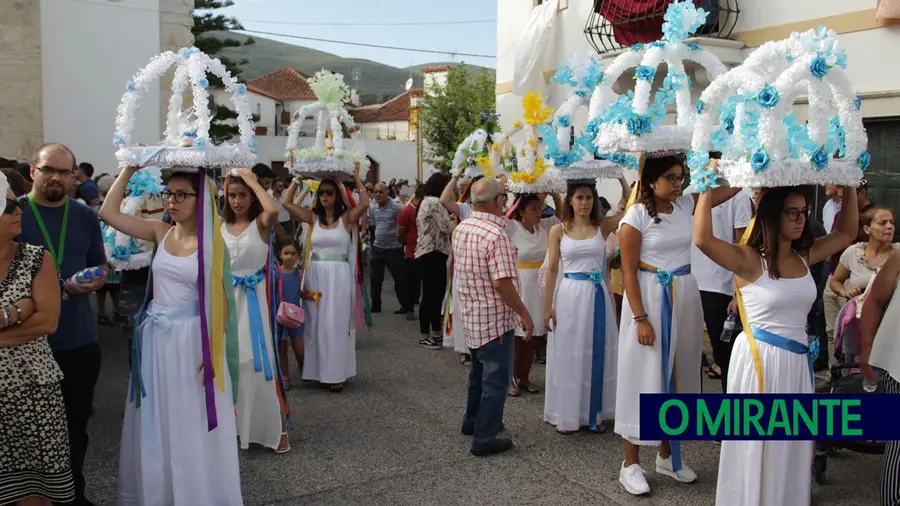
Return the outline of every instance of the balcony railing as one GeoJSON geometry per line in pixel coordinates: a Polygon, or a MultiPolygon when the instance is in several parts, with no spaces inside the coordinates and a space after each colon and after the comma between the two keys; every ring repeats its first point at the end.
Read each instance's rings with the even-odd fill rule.
{"type": "MultiPolygon", "coordinates": [[[[672,0],[595,0],[592,12],[588,16],[584,31],[585,35],[592,47],[600,54],[611,52],[640,43],[648,43],[658,40],[662,35],[663,16],[672,0]]],[[[708,12],[707,22],[699,28],[696,35],[700,37],[729,38],[737,22],[739,13],[738,0],[693,0],[696,6],[708,12]]]]}

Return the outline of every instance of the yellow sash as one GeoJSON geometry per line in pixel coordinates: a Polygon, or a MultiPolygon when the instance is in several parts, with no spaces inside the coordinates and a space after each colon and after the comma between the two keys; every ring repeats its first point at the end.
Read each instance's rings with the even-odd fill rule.
{"type": "Polygon", "coordinates": [[[517,268],[525,270],[528,269],[539,269],[543,266],[543,261],[537,262],[517,262],[517,268]]]}
{"type": "MultiPolygon", "coordinates": [[[[744,333],[747,340],[749,349],[752,357],[757,378],[759,393],[764,393],[764,383],[763,368],[757,342],[752,333],[752,328],[748,319],[740,290],[735,279],[735,295],[744,333]]],[[[751,219],[751,220],[742,237],[740,243],[742,245],[746,245],[756,224],[756,214],[751,219]]]]}

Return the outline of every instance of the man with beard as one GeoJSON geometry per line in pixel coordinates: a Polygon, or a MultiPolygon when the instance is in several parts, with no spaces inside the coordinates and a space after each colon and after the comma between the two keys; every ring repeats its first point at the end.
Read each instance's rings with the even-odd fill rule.
{"type": "Polygon", "coordinates": [[[105,285],[106,276],[87,284],[78,285],[64,281],[87,267],[100,266],[106,269],[106,260],[97,213],[67,196],[67,190],[75,178],[76,163],[73,153],[63,144],[51,143],[40,147],[34,155],[31,176],[34,182],[32,191],[27,197],[22,218],[22,232],[18,241],[45,247],[50,252],[63,287],[61,308],[57,332],[47,337],[54,355],[64,375],[62,387],[69,432],[72,468],[75,481],[76,495],[75,505],[93,505],[85,496],[85,483],[83,467],[88,444],[87,425],[92,409],[94,390],[101,366],[101,355],[95,323],[88,295],[105,285]]]}

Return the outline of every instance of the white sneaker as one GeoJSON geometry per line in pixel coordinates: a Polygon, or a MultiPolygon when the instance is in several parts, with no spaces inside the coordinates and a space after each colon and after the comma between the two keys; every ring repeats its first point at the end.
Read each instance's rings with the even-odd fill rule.
{"type": "Polygon", "coordinates": [[[688,466],[682,462],[682,469],[676,473],[673,469],[673,464],[671,456],[664,459],[657,453],[656,460],[656,472],[663,475],[668,476],[682,483],[693,483],[697,478],[696,473],[688,466]]]}
{"type": "Polygon", "coordinates": [[[650,492],[650,488],[645,478],[643,468],[637,463],[626,467],[624,461],[620,470],[619,481],[628,493],[635,495],[642,495],[650,492]]]}

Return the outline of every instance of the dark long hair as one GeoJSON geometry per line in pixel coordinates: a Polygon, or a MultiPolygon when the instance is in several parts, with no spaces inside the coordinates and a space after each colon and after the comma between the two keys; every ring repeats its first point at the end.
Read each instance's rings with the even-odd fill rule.
{"type": "MultiPolygon", "coordinates": [[[[451,177],[441,172],[436,172],[429,177],[424,184],[424,194],[423,198],[429,196],[439,198],[449,182],[451,177]]],[[[423,206],[420,205],[416,215],[420,212],[423,206]]]]}
{"type": "Polygon", "coordinates": [[[651,184],[656,182],[664,173],[674,166],[680,165],[684,172],[684,157],[681,155],[671,155],[673,156],[653,157],[647,157],[643,168],[640,175],[640,190],[638,196],[638,202],[644,205],[649,215],[656,224],[660,222],[654,198],[655,193],[651,186],[651,184]]]}
{"type": "MultiPolygon", "coordinates": [[[[784,213],[784,204],[788,196],[792,194],[800,194],[808,205],[811,200],[811,190],[807,187],[780,187],[765,192],[760,198],[756,214],[755,225],[747,244],[758,252],[764,259],[770,276],[774,279],[780,279],[779,255],[782,217],[784,213]]],[[[814,236],[810,226],[810,219],[808,214],[800,238],[791,242],[791,249],[804,258],[808,256],[809,251],[814,241],[814,236]]]]}
{"type": "MultiPolygon", "coordinates": [[[[332,212],[334,220],[338,220],[347,211],[347,207],[344,202],[344,195],[340,192],[344,192],[344,186],[331,179],[324,179],[319,186],[319,191],[325,186],[331,186],[335,192],[335,200],[332,212]]],[[[328,226],[325,208],[317,197],[312,208],[313,213],[317,216],[320,224],[324,226],[328,226]]]]}
{"type": "Polygon", "coordinates": [[[233,185],[240,185],[245,187],[249,191],[251,202],[248,211],[248,218],[251,222],[261,214],[262,208],[257,196],[241,177],[237,176],[230,176],[225,187],[225,199],[223,213],[223,218],[226,223],[234,223],[236,220],[236,215],[230,205],[228,197],[228,188],[233,185]]]}
{"type": "Polygon", "coordinates": [[[592,225],[596,226],[600,226],[601,222],[601,218],[599,212],[599,200],[595,182],[578,182],[568,183],[563,209],[563,216],[562,220],[567,231],[570,230],[575,216],[574,208],[572,201],[577,190],[581,188],[586,188],[590,190],[593,197],[593,202],[589,218],[592,225]]]}

